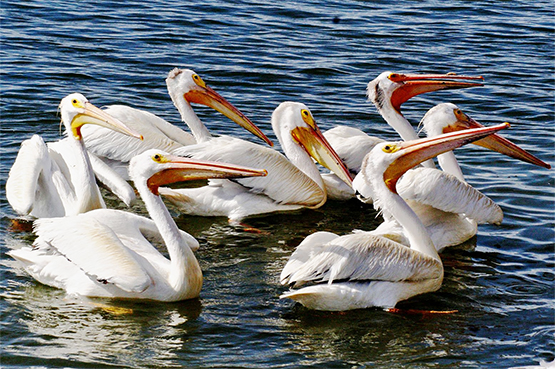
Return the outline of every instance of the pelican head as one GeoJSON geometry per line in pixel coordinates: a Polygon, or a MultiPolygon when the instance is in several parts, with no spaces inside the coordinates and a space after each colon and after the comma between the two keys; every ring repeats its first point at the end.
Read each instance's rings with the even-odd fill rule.
{"type": "Polygon", "coordinates": [[[165,185],[178,182],[204,179],[215,178],[230,178],[260,176],[266,176],[268,171],[219,162],[203,161],[169,154],[160,150],[155,149],[151,149],[133,158],[130,163],[130,176],[135,181],[146,181],[149,188],[153,194],[158,195],[158,190],[159,186],[165,185]]]}
{"type": "Polygon", "coordinates": [[[62,120],[68,132],[72,132],[73,136],[78,140],[82,140],[81,127],[85,124],[95,124],[142,140],[143,136],[134,131],[118,120],[89,102],[86,97],[79,93],[72,93],[61,100],[59,107],[61,112],[62,120]]]}
{"type": "Polygon", "coordinates": [[[452,73],[444,74],[410,74],[394,73],[389,71],[382,73],[376,78],[368,83],[367,88],[367,94],[368,98],[380,111],[387,106],[394,109],[397,113],[401,114],[400,108],[402,104],[411,98],[420,94],[447,89],[454,89],[480,86],[484,85],[481,83],[458,81],[459,80],[483,80],[482,76],[460,76],[452,73]]]}
{"type": "Polygon", "coordinates": [[[283,102],[275,110],[272,115],[272,126],[283,147],[286,139],[284,135],[290,135],[294,143],[300,147],[310,156],[323,166],[333,172],[346,183],[350,186],[352,185],[352,179],[348,169],[321,132],[314,119],[312,114],[305,104],[293,102],[283,102]]]}
{"type": "Polygon", "coordinates": [[[183,69],[175,68],[170,71],[166,80],[168,91],[174,101],[181,101],[183,98],[187,104],[194,103],[204,105],[210,107],[224,115],[253,134],[265,141],[268,145],[273,146],[273,143],[262,132],[257,126],[240,111],[223,97],[207,85],[199,75],[192,70],[188,69],[183,69]]]}
{"type": "MultiPolygon", "coordinates": [[[[420,124],[422,125],[428,136],[436,136],[450,132],[482,127],[484,126],[471,118],[454,104],[450,103],[443,103],[437,105],[428,111],[423,118],[420,124]]],[[[549,169],[551,166],[510,141],[497,134],[492,134],[473,143],[486,148],[520,160],[549,169]]]]}

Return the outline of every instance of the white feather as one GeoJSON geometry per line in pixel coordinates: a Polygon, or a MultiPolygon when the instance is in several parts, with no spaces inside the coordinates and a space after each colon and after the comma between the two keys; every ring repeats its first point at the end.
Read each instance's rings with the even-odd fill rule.
{"type": "Polygon", "coordinates": [[[246,141],[229,137],[218,137],[197,144],[178,148],[174,153],[199,159],[221,161],[246,166],[265,169],[269,174],[265,177],[242,178],[231,181],[225,180],[211,181],[210,185],[199,188],[166,189],[161,187],[160,193],[186,213],[205,216],[225,216],[234,221],[250,215],[282,211],[296,210],[304,207],[315,208],[322,206],[327,199],[321,175],[312,158],[292,136],[292,132],[300,127],[308,130],[308,125],[303,119],[301,113],[309,110],[303,103],[283,102],[272,114],[272,125],[276,134],[287,157],[272,149],[246,141]]]}
{"type": "Polygon", "coordinates": [[[127,163],[135,156],[149,149],[154,148],[159,149],[163,151],[170,152],[184,145],[189,145],[197,142],[191,134],[149,112],[131,107],[120,105],[110,105],[105,110],[106,112],[124,123],[129,127],[142,134],[145,140],[138,140],[128,136],[102,127],[89,125],[82,128],[82,132],[85,143],[88,149],[93,153],[103,159],[109,159],[127,163]]]}
{"type": "Polygon", "coordinates": [[[407,200],[412,200],[449,213],[462,214],[480,224],[487,223],[500,224],[503,218],[503,213],[499,206],[486,196],[465,182],[462,182],[453,175],[435,169],[425,168],[421,167],[408,171],[397,184],[397,190],[402,197],[407,200]]]}

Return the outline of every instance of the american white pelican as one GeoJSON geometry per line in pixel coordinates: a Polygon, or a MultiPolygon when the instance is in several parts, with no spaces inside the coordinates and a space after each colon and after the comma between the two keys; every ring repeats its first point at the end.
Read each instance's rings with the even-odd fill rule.
{"type": "MultiPolygon", "coordinates": [[[[428,230],[438,251],[445,247],[458,245],[473,237],[477,231],[477,225],[485,223],[500,224],[503,218],[503,212],[497,204],[465,182],[464,177],[453,152],[446,152],[438,156],[438,162],[443,171],[431,168],[421,167],[410,170],[400,179],[397,188],[400,195],[418,215],[428,230]]],[[[472,128],[484,127],[464,113],[455,104],[443,103],[429,110],[420,123],[430,138],[444,133],[472,128]]],[[[551,166],[495,133],[473,143],[530,163],[548,168],[551,166]]],[[[380,232],[394,235],[398,241],[404,243],[408,242],[401,226],[395,220],[386,218],[384,223],[377,228],[380,232]]],[[[355,180],[358,184],[360,197],[372,197],[371,189],[363,184],[369,180],[364,178],[364,173],[360,173],[355,180]]]]}
{"type": "Polygon", "coordinates": [[[508,127],[507,123],[497,126],[455,132],[432,138],[393,143],[380,143],[369,153],[362,170],[370,181],[375,197],[374,206],[393,217],[403,226],[410,243],[409,248],[379,234],[367,232],[338,236],[328,232],[317,232],[307,237],[297,248],[282,271],[280,278],[282,284],[300,287],[307,284],[311,285],[284,293],[280,298],[290,298],[311,309],[337,311],[373,307],[392,308],[400,301],[422,293],[437,291],[443,282],[443,265],[428,232],[417,216],[396,191],[397,180],[410,168],[438,154],[458,147],[496,131],[508,127]]]}
{"type": "Polygon", "coordinates": [[[154,148],[173,153],[176,148],[209,140],[212,136],[206,127],[194,112],[191,103],[201,104],[213,108],[263,140],[271,146],[272,142],[246,116],[219,94],[207,85],[200,76],[190,69],[184,69],[174,68],[168,75],[166,81],[168,92],[182,119],[191,131],[192,135],[149,112],[122,105],[114,105],[107,107],[106,112],[120,120],[144,136],[144,141],[131,140],[126,136],[97,127],[84,127],[83,132],[84,139],[88,149],[118,171],[122,176],[127,177],[126,168],[130,159],[148,149],[154,148]]]}
{"type": "MultiPolygon", "coordinates": [[[[401,112],[401,105],[410,99],[420,94],[447,89],[454,89],[481,86],[481,83],[469,82],[458,80],[481,80],[483,77],[463,76],[452,74],[404,74],[388,72],[384,72],[367,84],[367,97],[373,103],[386,122],[400,135],[403,140],[410,140],[417,139],[418,135],[409,122],[401,112]]],[[[384,141],[380,138],[368,135],[360,129],[342,126],[336,126],[323,134],[345,163],[351,172],[355,175],[359,172],[364,157],[376,144],[384,141]]],[[[345,200],[354,197],[353,191],[339,182],[331,173],[323,176],[331,199],[345,200]]],[[[432,161],[427,161],[423,165],[431,168],[435,167],[432,161]]]]}
{"type": "Polygon", "coordinates": [[[201,269],[193,253],[198,247],[198,241],[185,232],[180,231],[158,194],[158,187],[165,184],[196,179],[265,175],[265,171],[221,163],[207,162],[174,156],[153,148],[134,158],[130,164],[130,173],[152,220],[119,210],[101,209],[74,216],[59,218],[43,218],[35,221],[35,232],[38,236],[32,247],[11,250],[9,254],[20,262],[31,276],[41,283],[66,290],[70,294],[99,297],[146,299],[162,301],[175,301],[199,297],[203,279],[201,269]],[[169,255],[169,260],[158,251],[146,238],[147,234],[164,242],[169,255]]]}
{"type": "Polygon", "coordinates": [[[160,193],[177,206],[183,213],[205,216],[225,216],[235,222],[247,216],[278,211],[287,211],[305,208],[317,208],[323,205],[327,199],[326,192],[320,173],[313,159],[334,172],[343,180],[350,184],[351,178],[346,168],[321,133],[310,111],[304,104],[292,102],[284,102],[277,107],[272,115],[272,126],[276,135],[287,158],[275,150],[249,142],[229,137],[218,137],[202,143],[183,147],[174,152],[178,154],[206,160],[213,160],[266,169],[269,175],[262,178],[244,178],[231,181],[210,181],[209,185],[204,187],[179,189],[161,188],[160,193]]]}
{"type": "MultiPolygon", "coordinates": [[[[73,215],[95,209],[105,207],[105,205],[96,182],[91,163],[82,139],[81,130],[85,124],[97,125],[130,136],[133,140],[140,141],[141,136],[113,117],[91,104],[82,94],[74,93],[63,98],[60,104],[61,118],[66,130],[68,138],[46,145],[41,137],[36,135],[22,143],[21,148],[11,169],[6,184],[6,195],[10,204],[18,214],[39,217],[53,217],[73,215]]],[[[133,189],[114,172],[100,164],[97,173],[100,179],[128,204],[135,197],[133,189]]]]}

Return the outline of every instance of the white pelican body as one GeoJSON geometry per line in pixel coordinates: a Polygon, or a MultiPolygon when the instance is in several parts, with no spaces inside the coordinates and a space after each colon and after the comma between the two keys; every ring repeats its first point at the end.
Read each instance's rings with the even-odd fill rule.
{"type": "Polygon", "coordinates": [[[326,232],[318,232],[306,238],[291,256],[281,274],[281,283],[300,287],[308,283],[315,284],[285,293],[280,298],[290,298],[312,309],[338,311],[376,306],[387,308],[394,307],[398,301],[404,300],[421,293],[432,292],[440,288],[443,278],[443,266],[436,249],[426,229],[417,216],[395,190],[397,180],[407,169],[444,151],[449,150],[508,126],[504,124],[499,126],[463,132],[456,132],[436,138],[394,143],[379,143],[368,155],[369,159],[365,160],[362,171],[370,181],[375,197],[375,207],[398,221],[405,231],[410,247],[405,246],[377,233],[365,232],[339,236],[326,232]]]}
{"type": "Polygon", "coordinates": [[[10,251],[10,255],[22,263],[26,270],[39,282],[65,290],[69,293],[88,296],[146,299],[162,301],[175,301],[198,297],[202,286],[202,271],[192,251],[198,249],[198,241],[178,228],[157,192],[159,185],[182,180],[217,177],[256,175],[265,175],[264,171],[217,163],[202,162],[173,156],[157,150],[150,150],[132,159],[130,169],[134,182],[144,202],[152,220],[118,210],[102,209],[64,218],[45,218],[35,221],[35,231],[38,236],[33,246],[10,251]],[[166,258],[146,239],[145,235],[161,239],[167,248],[170,259],[166,258]]]}
{"type": "Polygon", "coordinates": [[[183,213],[206,216],[226,216],[234,222],[250,215],[281,211],[289,211],[304,208],[317,208],[325,203],[327,196],[320,173],[314,162],[313,158],[339,175],[346,182],[352,182],[349,173],[337,155],[322,136],[309,110],[303,103],[283,102],[272,114],[272,126],[287,158],[275,150],[248,142],[228,137],[219,137],[200,144],[184,147],[175,152],[180,155],[189,156],[200,159],[222,161],[246,166],[263,168],[268,171],[268,176],[261,178],[244,178],[232,181],[211,181],[208,186],[194,189],[160,189],[161,194],[180,208],[183,213]]]}
{"type": "MultiPolygon", "coordinates": [[[[487,197],[466,182],[453,152],[446,152],[438,156],[438,162],[443,171],[432,168],[422,167],[409,170],[398,182],[397,191],[418,215],[428,230],[438,251],[445,247],[458,245],[473,237],[477,232],[478,223],[500,224],[504,216],[500,207],[487,197]]],[[[445,103],[436,106],[428,111],[422,120],[421,124],[429,137],[435,137],[447,132],[480,127],[484,127],[466,115],[455,104],[445,103]]],[[[497,134],[493,134],[473,143],[539,166],[549,167],[550,166],[497,134]]],[[[392,219],[387,219],[377,230],[394,236],[402,243],[407,243],[401,226],[392,219]]],[[[370,187],[364,185],[367,179],[355,177],[361,196],[367,198],[372,196],[370,187]]],[[[364,173],[358,175],[364,178],[364,173]]]]}
{"type": "Polygon", "coordinates": [[[200,120],[192,108],[191,103],[196,103],[208,106],[220,112],[238,124],[259,137],[271,145],[271,141],[243,114],[225,99],[211,88],[192,70],[175,68],[167,74],[166,83],[170,97],[180,113],[183,121],[190,129],[191,133],[186,132],[180,128],[149,112],[122,105],[113,105],[106,108],[107,112],[142,134],[146,138],[141,142],[133,141],[122,135],[108,131],[99,127],[86,127],[83,131],[86,144],[90,151],[94,153],[111,166],[115,168],[122,176],[127,177],[126,169],[130,159],[146,150],[154,148],[172,153],[180,147],[210,140],[212,136],[206,127],[200,120]]]}
{"type": "MultiPolygon", "coordinates": [[[[95,175],[90,161],[97,162],[96,158],[90,158],[81,138],[80,130],[83,125],[89,123],[106,127],[107,131],[116,130],[136,140],[141,137],[117,120],[91,104],[82,94],[73,93],[62,99],[60,106],[62,121],[65,126],[68,137],[57,142],[45,144],[41,137],[35,135],[30,139],[24,141],[9,174],[6,184],[6,195],[9,202],[16,212],[21,215],[30,215],[36,217],[56,217],[76,214],[99,208],[106,207],[96,183],[95,175]]],[[[98,162],[96,176],[128,205],[134,198],[134,190],[112,170],[98,162]]]]}
{"type": "MultiPolygon", "coordinates": [[[[502,209],[489,198],[456,177],[436,169],[421,167],[407,171],[397,184],[397,190],[399,194],[418,216],[425,227],[438,251],[446,247],[458,245],[473,237],[476,233],[478,224],[488,223],[499,224],[503,218],[502,209]]],[[[384,221],[375,231],[408,246],[409,242],[403,228],[395,219],[386,217],[384,213],[384,221]]],[[[360,195],[367,187],[358,184],[364,177],[360,172],[353,182],[362,188],[358,189],[360,195]]]]}

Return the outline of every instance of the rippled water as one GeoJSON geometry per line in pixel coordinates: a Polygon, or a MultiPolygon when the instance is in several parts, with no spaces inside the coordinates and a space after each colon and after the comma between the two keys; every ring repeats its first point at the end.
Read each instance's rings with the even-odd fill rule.
{"type": "MultiPolygon", "coordinates": [[[[64,95],[79,90],[98,106],[121,103],[143,108],[179,125],[180,118],[168,96],[163,78],[175,66],[192,68],[274,139],[269,121],[272,110],[283,100],[301,101],[309,106],[323,130],[338,124],[351,125],[392,140],[397,137],[365,99],[365,84],[384,70],[403,72],[451,72],[483,75],[487,85],[481,88],[439,92],[416,98],[404,106],[405,117],[416,123],[429,108],[440,102],[453,101],[472,117],[486,125],[509,121],[513,127],[502,134],[554,165],[554,15],[551,1],[518,1],[391,2],[333,1],[270,2],[255,1],[124,2],[1,1],[1,184],[1,330],[2,366],[87,367],[365,367],[508,367],[554,360],[554,177],[552,172],[472,147],[457,150],[469,182],[500,204],[506,214],[502,226],[480,226],[478,236],[470,243],[444,252],[445,280],[441,290],[400,303],[399,307],[459,311],[447,316],[396,315],[373,309],[340,313],[315,312],[277,298],[284,290],[277,278],[290,253],[304,237],[320,229],[344,234],[355,228],[372,229],[380,222],[372,208],[355,202],[327,204],[318,210],[249,219],[252,225],[270,234],[265,236],[239,232],[222,219],[176,216],[179,226],[199,239],[201,247],[197,255],[204,272],[205,283],[199,300],[171,304],[70,299],[64,292],[40,285],[22,272],[4,253],[16,244],[32,242],[32,234],[7,230],[15,215],[5,200],[5,180],[21,141],[38,132],[49,141],[60,138],[57,104],[64,95]],[[111,312],[92,304],[100,302],[115,308],[111,312]]],[[[220,114],[201,107],[195,110],[214,132],[251,138],[220,114]]],[[[124,208],[112,198],[109,205],[124,208]]]]}

